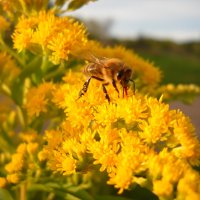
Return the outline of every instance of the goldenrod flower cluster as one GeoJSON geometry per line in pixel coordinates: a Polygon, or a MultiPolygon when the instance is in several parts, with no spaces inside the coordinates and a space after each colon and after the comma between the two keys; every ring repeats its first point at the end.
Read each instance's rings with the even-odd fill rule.
{"type": "MultiPolygon", "coordinates": [[[[189,118],[179,110],[170,110],[168,104],[164,103],[165,100],[178,99],[190,101],[190,99],[199,94],[199,87],[194,85],[159,85],[163,74],[154,64],[144,60],[132,51],[120,46],[111,47],[101,45],[99,42],[87,39],[86,29],[82,23],[70,17],[61,15],[67,11],[76,9],[93,0],[58,0],[54,1],[44,0],[14,0],[10,1],[0,0],[0,143],[0,198],[26,200],[61,199],[104,199],[105,195],[107,199],[118,199],[118,194],[123,195],[127,189],[136,194],[138,185],[144,191],[149,190],[151,194],[161,199],[192,200],[199,200],[200,188],[200,176],[199,172],[200,160],[200,144],[189,118]],[[92,78],[87,91],[80,97],[80,92],[86,79],[82,73],[83,63],[94,62],[94,58],[98,59],[103,57],[120,59],[133,70],[133,76],[128,88],[128,95],[124,97],[122,86],[117,82],[118,94],[112,84],[106,86],[107,92],[110,98],[110,103],[106,99],[102,87],[102,82],[92,78]],[[136,90],[132,89],[134,80],[136,90]],[[117,190],[110,189],[113,185],[117,190]]],[[[137,197],[128,196],[128,200],[137,197]]]]}
{"type": "MultiPolygon", "coordinates": [[[[81,85],[74,83],[69,83],[75,78],[72,74],[66,76],[65,80],[70,82],[60,86],[53,94],[53,100],[66,114],[66,118],[58,129],[47,131],[45,135],[47,143],[43,150],[47,154],[46,158],[52,170],[60,172],[64,175],[71,174],[86,170],[91,164],[100,164],[100,171],[106,171],[109,177],[108,184],[112,184],[119,189],[119,193],[136,183],[140,183],[139,178],[144,179],[141,184],[153,185],[153,190],[159,197],[173,197],[174,187],[181,184],[184,180],[187,173],[191,173],[195,176],[196,186],[200,183],[200,175],[192,169],[192,166],[199,165],[200,151],[200,144],[194,132],[194,129],[189,120],[180,110],[170,110],[167,104],[162,103],[162,99],[158,100],[152,97],[144,96],[138,93],[136,95],[130,94],[127,99],[117,97],[113,88],[108,88],[113,102],[110,104],[106,101],[102,91],[98,88],[99,82],[94,80],[91,84],[88,92],[82,99],[75,101],[81,85]],[[86,169],[80,167],[86,165],[86,169]],[[84,163],[89,160],[91,163],[84,163]]],[[[191,187],[190,189],[193,194],[197,196],[200,191],[198,187],[191,187]]],[[[177,197],[187,195],[190,197],[186,192],[178,189],[177,192],[177,197]]]]}
{"type": "Polygon", "coordinates": [[[80,23],[76,22],[71,18],[65,17],[60,18],[55,16],[53,12],[46,13],[41,11],[38,15],[27,18],[23,16],[20,19],[13,34],[14,47],[20,52],[25,49],[28,49],[34,52],[41,52],[45,55],[49,56],[50,60],[56,64],[63,60],[67,60],[70,53],[72,53],[75,49],[83,47],[86,44],[87,40],[86,36],[85,29],[80,23]]]}
{"type": "Polygon", "coordinates": [[[167,101],[174,100],[180,100],[184,102],[189,103],[193,102],[194,98],[198,95],[200,94],[200,87],[194,84],[180,84],[176,85],[172,84],[166,84],[168,85],[164,85],[158,88],[157,92],[156,90],[156,95],[160,95],[163,94],[163,98],[167,101]]]}
{"type": "Polygon", "coordinates": [[[29,170],[36,171],[38,167],[35,162],[36,157],[39,145],[38,140],[38,135],[35,131],[31,130],[24,133],[20,133],[19,136],[21,139],[22,143],[19,144],[16,150],[16,153],[13,154],[11,158],[11,161],[5,165],[5,169],[7,173],[7,177],[6,178],[8,183],[12,183],[15,184],[19,183],[21,179],[24,179],[24,177],[22,176],[27,175],[27,174],[29,170]]]}

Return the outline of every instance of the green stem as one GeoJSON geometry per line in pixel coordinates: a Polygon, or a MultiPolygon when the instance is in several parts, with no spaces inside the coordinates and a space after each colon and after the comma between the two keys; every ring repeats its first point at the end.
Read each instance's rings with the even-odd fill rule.
{"type": "Polygon", "coordinates": [[[21,123],[22,128],[25,128],[25,120],[23,110],[19,107],[21,106],[17,106],[17,111],[19,119],[20,125],[21,123]]]}
{"type": "Polygon", "coordinates": [[[47,198],[47,200],[53,200],[55,196],[55,194],[54,193],[50,193],[47,198]]]}
{"type": "Polygon", "coordinates": [[[45,74],[47,70],[48,62],[47,55],[43,55],[42,60],[41,69],[44,74],[45,74]]]}
{"type": "Polygon", "coordinates": [[[57,76],[58,75],[60,75],[64,70],[64,63],[62,62],[56,70],[49,73],[45,76],[45,80],[49,80],[57,76]]]}
{"type": "Polygon", "coordinates": [[[3,92],[8,96],[11,96],[11,90],[10,89],[5,83],[1,83],[1,87],[3,92]]]}

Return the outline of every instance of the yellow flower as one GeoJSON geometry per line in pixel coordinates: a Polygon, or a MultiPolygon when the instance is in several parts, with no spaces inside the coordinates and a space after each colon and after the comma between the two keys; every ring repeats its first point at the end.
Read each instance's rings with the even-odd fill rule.
{"type": "MultiPolygon", "coordinates": [[[[198,164],[199,154],[199,143],[194,134],[193,128],[184,115],[178,111],[170,110],[169,105],[162,102],[162,98],[158,99],[151,97],[144,96],[138,92],[134,95],[130,92],[129,96],[126,98],[119,97],[113,87],[108,86],[107,89],[111,98],[111,104],[107,102],[102,91],[100,82],[96,80],[92,81],[87,93],[81,98],[77,100],[78,94],[82,86],[78,80],[82,79],[81,75],[77,73],[73,74],[70,72],[65,77],[65,83],[52,92],[53,100],[56,106],[64,111],[66,115],[58,130],[46,132],[46,138],[47,144],[45,148],[51,156],[47,158],[47,162],[50,168],[55,172],[60,172],[64,174],[76,173],[76,166],[78,171],[84,171],[84,166],[99,164],[99,171],[107,171],[109,179],[108,183],[119,189],[119,193],[121,193],[135,183],[140,184],[143,186],[149,182],[153,187],[155,193],[164,198],[170,198],[173,192],[175,187],[184,176],[188,169],[192,169],[191,164],[198,164]],[[144,173],[146,180],[139,175],[144,173]],[[163,182],[164,187],[160,188],[163,182]],[[67,165],[66,163],[72,163],[67,165]]],[[[95,168],[90,167],[91,171],[95,168]]]]}
{"type": "Polygon", "coordinates": [[[100,142],[95,142],[94,140],[93,144],[92,142],[88,148],[93,155],[94,160],[95,158],[94,164],[101,164],[100,171],[104,171],[105,170],[110,173],[114,171],[115,170],[115,166],[117,163],[117,157],[116,153],[118,149],[114,148],[112,144],[110,145],[108,145],[106,141],[101,141],[100,139],[100,142]]]}
{"type": "Polygon", "coordinates": [[[51,130],[47,130],[46,132],[45,130],[45,138],[48,143],[47,145],[49,149],[53,149],[51,150],[55,149],[62,143],[63,139],[63,133],[60,131],[51,130]]]}
{"type": "Polygon", "coordinates": [[[28,29],[23,30],[23,34],[21,34],[17,32],[16,31],[13,35],[13,40],[15,41],[14,44],[14,48],[18,50],[20,53],[23,50],[28,48],[31,47],[31,42],[33,34],[32,28],[31,30],[30,28],[28,29]]]}
{"type": "MultiPolygon", "coordinates": [[[[34,130],[28,130],[30,131],[22,132],[20,133],[19,136],[24,142],[30,143],[36,141],[38,138],[38,133],[34,130]]],[[[21,144],[24,145],[25,147],[25,144],[21,144]]]]}
{"type": "Polygon", "coordinates": [[[189,166],[187,163],[188,162],[183,161],[175,156],[169,152],[168,152],[167,148],[165,148],[158,154],[156,154],[154,153],[149,156],[148,162],[149,174],[153,180],[160,179],[158,178],[162,177],[164,181],[167,181],[171,183],[175,183],[179,181],[179,180],[183,175],[185,171],[186,170],[187,170],[189,166]]]}
{"type": "Polygon", "coordinates": [[[25,49],[28,49],[36,53],[42,50],[44,55],[48,55],[52,62],[56,64],[60,63],[62,59],[67,61],[69,54],[73,54],[73,52],[82,47],[86,44],[87,40],[84,26],[71,18],[67,17],[58,17],[54,15],[53,11],[46,12],[42,11],[36,16],[32,16],[28,18],[21,17],[17,25],[13,34],[13,38],[14,46],[19,52],[25,49]]]}
{"type": "Polygon", "coordinates": [[[30,155],[31,154],[37,153],[36,152],[38,149],[39,144],[35,142],[30,142],[32,143],[28,143],[27,146],[27,151],[30,155]]]}
{"type": "Polygon", "coordinates": [[[34,114],[37,118],[41,112],[47,112],[47,108],[46,106],[48,102],[48,101],[49,100],[45,99],[45,95],[44,94],[42,95],[35,95],[33,94],[37,94],[37,90],[33,88],[29,91],[29,92],[27,96],[27,99],[26,108],[28,112],[29,116],[34,116],[34,114]]]}
{"type": "Polygon", "coordinates": [[[0,16],[0,23],[1,25],[0,34],[6,31],[9,27],[10,26],[8,21],[2,16],[0,16]]]}
{"type": "Polygon", "coordinates": [[[115,188],[119,189],[118,193],[120,194],[126,189],[128,189],[130,184],[132,183],[133,179],[132,170],[128,167],[128,163],[125,163],[123,164],[118,167],[115,175],[110,177],[109,182],[108,180],[108,184],[114,184],[115,186],[115,188]]]}
{"type": "Polygon", "coordinates": [[[28,144],[22,143],[17,147],[17,151],[16,149],[17,153],[19,153],[23,155],[27,152],[27,145],[28,144]]]}
{"type": "Polygon", "coordinates": [[[24,165],[24,155],[20,153],[16,153],[12,155],[12,159],[10,163],[8,163],[5,167],[6,171],[10,173],[17,172],[23,169],[24,165]]]}
{"type": "Polygon", "coordinates": [[[54,151],[50,159],[48,165],[49,163],[49,167],[53,170],[55,170],[55,172],[60,172],[64,175],[69,175],[75,173],[76,169],[76,163],[77,163],[75,159],[73,157],[66,155],[63,151],[63,153],[58,151],[54,151]]]}
{"type": "Polygon", "coordinates": [[[61,32],[49,42],[49,44],[48,48],[53,51],[51,58],[54,63],[59,63],[60,60],[68,59],[68,56],[71,52],[73,55],[73,51],[75,51],[83,46],[87,43],[87,40],[85,36],[85,30],[83,26],[76,22],[75,24],[71,19],[71,21],[66,19],[62,21],[66,23],[65,25],[65,29],[61,32]]]}
{"type": "Polygon", "coordinates": [[[50,154],[50,152],[46,149],[44,148],[38,153],[38,157],[39,161],[44,161],[48,159],[50,154]]]}
{"type": "Polygon", "coordinates": [[[189,169],[185,172],[185,173],[184,177],[181,179],[180,180],[177,187],[177,194],[178,198],[177,199],[195,200],[199,200],[200,198],[199,196],[200,192],[200,177],[199,173],[194,171],[195,170],[189,169]]]}
{"type": "Polygon", "coordinates": [[[71,157],[65,156],[67,157],[63,158],[61,165],[61,170],[63,173],[63,175],[68,175],[74,173],[76,168],[76,161],[71,157]]]}
{"type": "Polygon", "coordinates": [[[40,116],[38,115],[42,112],[47,112],[47,105],[52,92],[54,88],[54,84],[52,83],[42,83],[36,88],[34,87],[29,90],[26,97],[26,101],[25,106],[30,117],[35,116],[40,116]]]}
{"type": "Polygon", "coordinates": [[[97,108],[97,113],[95,113],[95,120],[100,124],[103,126],[108,124],[110,125],[115,122],[117,121],[118,117],[117,109],[117,105],[114,104],[110,105],[107,103],[105,103],[103,104],[97,108]]]}
{"type": "Polygon", "coordinates": [[[0,165],[4,165],[6,163],[11,160],[11,153],[9,152],[1,152],[0,155],[0,165]]]}
{"type": "Polygon", "coordinates": [[[180,100],[189,103],[191,103],[194,98],[198,95],[200,94],[200,87],[194,84],[180,84],[176,85],[170,84],[166,84],[168,85],[164,85],[158,88],[159,89],[155,92],[157,96],[160,96],[160,94],[163,94],[164,100],[170,101],[174,99],[176,100],[180,100]]]}
{"type": "Polygon", "coordinates": [[[154,181],[153,184],[153,192],[160,197],[168,198],[171,197],[173,190],[173,185],[169,182],[162,180],[156,180],[158,181],[154,181]]]}
{"type": "Polygon", "coordinates": [[[85,154],[86,149],[85,145],[81,143],[79,138],[77,137],[79,139],[71,138],[73,139],[68,139],[62,142],[63,144],[63,150],[68,154],[72,156],[72,155],[76,157],[76,158],[80,158],[81,157],[84,152],[85,154]]]}
{"type": "Polygon", "coordinates": [[[1,82],[2,82],[7,85],[11,85],[12,81],[16,79],[15,78],[19,75],[20,71],[20,70],[13,59],[12,60],[11,56],[4,52],[0,52],[0,67],[1,65],[0,72],[0,78],[1,82]]]}
{"type": "Polygon", "coordinates": [[[119,101],[117,106],[118,118],[123,118],[127,124],[130,124],[134,122],[140,122],[145,119],[149,116],[149,113],[146,101],[141,97],[137,96],[139,95],[134,95],[127,99],[123,99],[120,101],[119,101]]]}
{"type": "Polygon", "coordinates": [[[7,175],[7,177],[6,178],[9,183],[11,183],[15,184],[19,183],[20,179],[20,174],[18,173],[15,173],[7,175]]]}
{"type": "Polygon", "coordinates": [[[4,188],[5,187],[7,182],[6,179],[7,178],[1,177],[0,178],[0,188],[4,188]]]}
{"type": "Polygon", "coordinates": [[[140,133],[140,137],[141,137],[149,143],[155,143],[158,141],[168,140],[167,139],[168,131],[170,124],[170,118],[169,105],[164,104],[153,98],[149,98],[145,101],[147,101],[147,104],[149,112],[149,116],[147,120],[148,121],[142,121],[140,125],[139,123],[139,127],[143,130],[140,133]]]}
{"type": "Polygon", "coordinates": [[[195,131],[193,126],[191,123],[189,118],[184,115],[181,111],[175,111],[177,112],[173,112],[174,116],[173,122],[172,124],[174,135],[177,139],[179,142],[179,146],[173,149],[174,153],[179,157],[184,157],[182,158],[188,159],[189,162],[194,165],[198,165],[199,164],[200,152],[200,144],[198,139],[194,131],[195,131]]]}

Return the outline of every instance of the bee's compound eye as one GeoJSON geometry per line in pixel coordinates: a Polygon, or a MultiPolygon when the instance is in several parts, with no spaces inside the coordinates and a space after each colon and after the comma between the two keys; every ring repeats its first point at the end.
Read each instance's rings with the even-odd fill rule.
{"type": "Polygon", "coordinates": [[[132,70],[131,69],[127,69],[125,72],[126,77],[129,77],[130,78],[132,74],[132,70]]]}
{"type": "Polygon", "coordinates": [[[123,70],[122,70],[118,72],[117,75],[117,80],[121,80],[123,76],[124,72],[123,70]]]}

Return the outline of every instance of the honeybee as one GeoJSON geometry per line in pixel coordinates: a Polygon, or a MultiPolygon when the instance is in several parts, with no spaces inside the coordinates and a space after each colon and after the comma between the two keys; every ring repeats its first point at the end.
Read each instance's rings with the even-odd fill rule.
{"type": "Polygon", "coordinates": [[[119,59],[115,58],[104,58],[106,57],[101,58],[97,58],[94,56],[91,57],[93,58],[89,60],[90,62],[89,64],[85,66],[83,72],[88,78],[84,84],[83,83],[83,88],[80,90],[78,99],[84,95],[87,92],[89,84],[92,78],[102,82],[102,88],[105,95],[105,97],[110,103],[110,98],[106,89],[106,86],[110,84],[114,87],[117,92],[119,97],[119,91],[117,87],[117,82],[120,83],[123,89],[123,97],[128,95],[128,85],[129,81],[133,81],[134,94],[135,92],[135,84],[133,80],[131,78],[133,73],[133,69],[129,67],[123,62],[119,59]]]}

